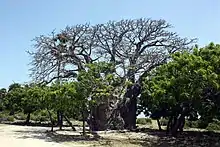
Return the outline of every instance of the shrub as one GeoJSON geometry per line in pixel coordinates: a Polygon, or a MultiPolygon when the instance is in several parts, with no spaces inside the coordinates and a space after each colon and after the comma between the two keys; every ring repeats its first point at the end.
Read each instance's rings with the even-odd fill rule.
{"type": "Polygon", "coordinates": [[[48,116],[40,116],[39,120],[40,122],[49,121],[49,120],[48,116]]]}
{"type": "Polygon", "coordinates": [[[137,118],[137,122],[136,120],[137,124],[147,125],[145,124],[151,124],[152,122],[153,121],[149,118],[137,118]]]}
{"type": "Polygon", "coordinates": [[[7,119],[7,121],[13,122],[14,121],[14,117],[12,116],[8,116],[7,119]]]}
{"type": "Polygon", "coordinates": [[[48,116],[48,112],[45,110],[41,110],[39,113],[40,116],[48,116]]]}
{"type": "Polygon", "coordinates": [[[2,119],[6,118],[6,114],[2,113],[0,113],[0,119],[2,119]]]}
{"type": "Polygon", "coordinates": [[[168,122],[168,119],[165,118],[161,118],[160,121],[161,126],[167,126],[168,122]]]}
{"type": "Polygon", "coordinates": [[[15,114],[14,118],[18,120],[25,120],[27,116],[23,113],[21,112],[16,114],[15,114]]]}
{"type": "Polygon", "coordinates": [[[205,128],[209,131],[214,131],[217,130],[215,131],[220,130],[220,125],[218,123],[214,122],[213,123],[209,123],[209,125],[205,128]]]}
{"type": "Polygon", "coordinates": [[[199,121],[192,121],[186,120],[184,128],[199,128],[199,121]]]}

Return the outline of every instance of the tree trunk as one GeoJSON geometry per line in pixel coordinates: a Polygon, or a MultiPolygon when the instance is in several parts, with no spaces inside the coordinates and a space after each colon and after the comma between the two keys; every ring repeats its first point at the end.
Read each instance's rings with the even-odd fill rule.
{"type": "Polygon", "coordinates": [[[72,123],[67,117],[67,116],[63,114],[63,116],[64,118],[71,127],[73,131],[77,131],[76,130],[72,123]]]}
{"type": "Polygon", "coordinates": [[[83,120],[83,136],[85,136],[86,135],[85,130],[85,114],[83,110],[82,114],[83,120]]]}
{"type": "Polygon", "coordinates": [[[60,130],[62,130],[63,122],[63,112],[59,111],[57,111],[57,125],[58,125],[60,130]]]}
{"type": "Polygon", "coordinates": [[[30,114],[32,113],[28,113],[27,115],[25,124],[28,125],[30,122],[30,114]]]}
{"type": "Polygon", "coordinates": [[[57,126],[60,126],[60,113],[61,112],[57,111],[57,126]]]}
{"type": "Polygon", "coordinates": [[[159,119],[157,119],[157,123],[158,125],[159,131],[162,131],[161,125],[159,119]]]}
{"type": "Polygon", "coordinates": [[[131,130],[136,129],[136,120],[137,104],[137,98],[141,91],[140,92],[141,88],[140,85],[136,84],[133,85],[129,87],[128,88],[125,95],[125,99],[127,99],[124,104],[126,108],[124,108],[128,110],[124,112],[121,115],[124,120],[125,124],[125,129],[127,129],[131,130]]]}
{"type": "Polygon", "coordinates": [[[166,130],[166,134],[169,134],[171,121],[172,121],[172,117],[170,117],[168,121],[166,130]]]}
{"type": "Polygon", "coordinates": [[[173,125],[171,132],[172,136],[177,136],[178,130],[180,129],[181,130],[182,123],[183,125],[184,123],[185,116],[182,114],[180,114],[180,115],[177,119],[175,123],[173,125]]]}
{"type": "Polygon", "coordinates": [[[51,132],[53,132],[54,122],[51,114],[49,110],[47,108],[48,113],[51,123],[51,132]]]}

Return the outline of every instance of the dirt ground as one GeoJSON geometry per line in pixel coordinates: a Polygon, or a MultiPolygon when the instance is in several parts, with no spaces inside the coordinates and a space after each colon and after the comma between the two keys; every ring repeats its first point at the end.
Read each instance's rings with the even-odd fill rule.
{"type": "Polygon", "coordinates": [[[97,134],[89,134],[85,137],[81,136],[80,131],[74,132],[69,129],[65,129],[65,127],[63,131],[57,131],[53,133],[49,132],[50,128],[42,127],[19,126],[11,125],[2,125],[1,123],[0,128],[0,146],[5,147],[3,146],[12,147],[67,147],[76,147],[105,146],[122,147],[126,146],[130,147],[134,147],[143,146],[139,143],[141,143],[143,139],[147,137],[153,139],[156,137],[152,136],[148,136],[144,133],[133,133],[129,132],[117,133],[113,131],[104,132],[100,132],[97,134]]]}
{"type": "Polygon", "coordinates": [[[0,147],[62,147],[92,147],[96,146],[101,147],[186,147],[220,147],[220,135],[219,133],[190,130],[186,130],[176,138],[166,135],[165,132],[160,132],[154,129],[149,128],[145,130],[141,130],[140,132],[128,132],[124,131],[120,132],[116,131],[107,131],[92,133],[87,133],[86,137],[81,136],[81,129],[78,127],[76,132],[71,131],[70,128],[65,128],[61,131],[59,131],[55,128],[56,131],[52,133],[50,132],[50,128],[46,127],[20,126],[10,125],[6,125],[0,124],[0,147]]]}

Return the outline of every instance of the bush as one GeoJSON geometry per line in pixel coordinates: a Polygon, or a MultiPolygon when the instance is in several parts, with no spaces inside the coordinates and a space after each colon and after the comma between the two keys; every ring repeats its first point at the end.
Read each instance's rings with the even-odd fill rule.
{"type": "Polygon", "coordinates": [[[20,113],[15,114],[14,118],[18,120],[26,120],[26,116],[27,117],[24,113],[20,112],[20,113]]]}
{"type": "Polygon", "coordinates": [[[31,120],[36,121],[42,122],[47,121],[49,121],[49,116],[47,111],[45,110],[38,110],[40,111],[35,111],[35,112],[31,114],[31,120]]]}
{"type": "Polygon", "coordinates": [[[197,121],[192,121],[186,120],[184,128],[199,128],[199,122],[197,121]]]}
{"type": "Polygon", "coordinates": [[[6,118],[7,115],[3,113],[0,113],[0,119],[2,119],[6,118]]]}
{"type": "Polygon", "coordinates": [[[218,123],[214,122],[213,123],[209,123],[209,125],[205,128],[209,131],[215,131],[220,130],[220,125],[218,123]]]}
{"type": "Polygon", "coordinates": [[[49,120],[48,116],[40,116],[39,120],[40,122],[49,121],[49,120]]]}
{"type": "Polygon", "coordinates": [[[137,118],[137,122],[136,120],[137,124],[147,125],[145,124],[152,124],[152,120],[149,118],[137,118]]]}
{"type": "Polygon", "coordinates": [[[48,112],[45,110],[41,110],[39,113],[40,116],[46,116],[47,117],[48,116],[48,112]]]}
{"type": "Polygon", "coordinates": [[[48,116],[42,116],[38,114],[34,114],[36,115],[31,115],[31,120],[36,121],[42,122],[47,121],[49,120],[48,116]]]}
{"type": "Polygon", "coordinates": [[[7,121],[13,122],[14,121],[14,117],[12,116],[8,116],[7,119],[7,121]]]}
{"type": "Polygon", "coordinates": [[[160,121],[161,126],[167,126],[168,122],[168,119],[165,118],[161,118],[160,121]]]}

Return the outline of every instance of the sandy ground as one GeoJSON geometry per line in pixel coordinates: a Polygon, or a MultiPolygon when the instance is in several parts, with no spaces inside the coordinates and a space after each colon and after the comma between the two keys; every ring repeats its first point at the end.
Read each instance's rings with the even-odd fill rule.
{"type": "Polygon", "coordinates": [[[44,132],[49,128],[33,127],[18,126],[8,125],[0,125],[0,141],[1,147],[42,147],[65,147],[65,145],[47,140],[45,133],[44,132]]]}
{"type": "Polygon", "coordinates": [[[55,128],[55,132],[51,133],[50,128],[42,127],[24,126],[6,125],[0,124],[0,147],[92,147],[126,147],[178,147],[192,146],[195,147],[220,147],[220,133],[214,132],[199,131],[191,130],[185,131],[176,138],[166,136],[165,132],[160,132],[155,130],[149,129],[144,132],[108,131],[103,131],[92,133],[87,132],[87,136],[82,136],[81,131],[82,128],[76,127],[77,131],[73,131],[69,128],[65,128],[61,131],[58,131],[58,128],[55,128]]]}
{"type": "Polygon", "coordinates": [[[51,128],[41,127],[20,126],[10,125],[6,125],[0,124],[0,146],[3,147],[53,147],[79,147],[102,146],[109,146],[118,147],[116,146],[122,147],[126,146],[127,147],[136,147],[141,146],[137,143],[139,139],[144,139],[145,137],[154,139],[154,137],[153,136],[149,136],[145,134],[139,133],[133,133],[127,132],[119,133],[115,133],[111,131],[107,132],[104,131],[97,134],[90,134],[90,135],[86,137],[82,137],[82,136],[79,132],[81,131],[74,132],[69,129],[65,129],[65,127],[63,131],[57,131],[54,133],[48,132],[51,128]]]}

